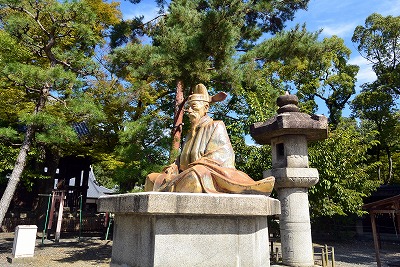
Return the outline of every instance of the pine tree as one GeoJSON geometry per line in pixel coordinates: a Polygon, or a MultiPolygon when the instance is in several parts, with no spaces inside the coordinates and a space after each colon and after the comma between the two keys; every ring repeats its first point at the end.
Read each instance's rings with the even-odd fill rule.
{"type": "Polygon", "coordinates": [[[49,1],[22,1],[0,0],[0,23],[2,27],[0,31],[0,70],[1,74],[0,89],[8,91],[15,90],[22,96],[18,100],[25,103],[26,108],[18,114],[18,122],[23,125],[23,141],[5,191],[0,202],[0,222],[2,222],[19,181],[27,163],[28,154],[35,144],[48,144],[58,146],[78,140],[72,126],[72,122],[89,121],[101,113],[98,108],[87,98],[82,90],[87,84],[88,78],[95,74],[97,67],[92,58],[96,47],[104,42],[104,32],[110,24],[115,23],[120,19],[116,3],[110,4],[97,0],[89,0],[60,2],[55,0],[49,1]]]}
{"type": "Polygon", "coordinates": [[[139,101],[148,107],[156,101],[170,101],[173,96],[174,106],[172,132],[172,146],[170,157],[171,161],[177,153],[181,140],[184,99],[189,95],[192,87],[198,83],[204,83],[210,90],[239,91],[241,74],[238,67],[236,58],[239,54],[250,50],[264,33],[275,33],[283,28],[285,21],[292,19],[296,10],[307,8],[308,0],[285,3],[277,1],[236,1],[218,0],[213,1],[193,0],[177,0],[171,2],[168,7],[168,11],[150,22],[145,23],[141,22],[141,18],[136,18],[129,22],[123,22],[114,32],[111,38],[113,45],[120,45],[127,41],[132,40],[126,46],[115,49],[112,58],[112,64],[119,76],[131,82],[132,87],[138,80],[145,81],[155,92],[154,97],[150,99],[139,98],[139,101]],[[144,35],[150,37],[151,43],[141,43],[139,38],[144,35]]]}

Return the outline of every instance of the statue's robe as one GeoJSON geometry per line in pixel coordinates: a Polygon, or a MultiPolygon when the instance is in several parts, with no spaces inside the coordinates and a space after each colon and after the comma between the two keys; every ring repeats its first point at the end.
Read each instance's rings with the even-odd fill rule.
{"type": "Polygon", "coordinates": [[[220,193],[247,193],[270,194],[273,188],[274,182],[274,177],[269,177],[259,181],[255,181],[243,172],[236,169],[234,165],[235,158],[233,149],[224,124],[222,121],[215,121],[206,115],[202,117],[196,128],[188,133],[181,153],[176,162],[178,169],[173,173],[157,173],[150,174],[154,183],[153,191],[161,191],[180,192],[186,183],[193,184],[191,180],[196,179],[201,185],[201,189],[195,192],[220,193]]]}

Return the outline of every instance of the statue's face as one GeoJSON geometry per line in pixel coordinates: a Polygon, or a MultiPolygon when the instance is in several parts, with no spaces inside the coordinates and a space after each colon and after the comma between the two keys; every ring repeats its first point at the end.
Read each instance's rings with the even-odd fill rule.
{"type": "Polygon", "coordinates": [[[187,113],[192,124],[197,122],[207,113],[209,105],[207,102],[195,100],[188,103],[187,113]]]}

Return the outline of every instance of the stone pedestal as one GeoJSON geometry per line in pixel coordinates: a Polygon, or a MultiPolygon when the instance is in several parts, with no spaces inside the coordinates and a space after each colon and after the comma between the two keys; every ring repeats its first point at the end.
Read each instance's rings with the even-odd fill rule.
{"type": "Polygon", "coordinates": [[[282,204],[282,213],[280,217],[280,226],[282,258],[285,259],[284,264],[292,266],[314,266],[313,257],[313,251],[308,203],[308,196],[306,188],[282,188],[277,190],[279,198],[282,204]]]}
{"type": "Polygon", "coordinates": [[[313,168],[278,168],[263,172],[265,177],[272,175],[275,176],[277,194],[281,204],[280,227],[282,254],[283,264],[291,266],[314,266],[313,255],[313,248],[311,234],[311,230],[309,210],[308,192],[308,188],[318,182],[318,171],[313,168]]]}
{"type": "Polygon", "coordinates": [[[12,257],[15,258],[22,258],[33,257],[34,255],[34,251],[36,239],[37,227],[36,225],[20,225],[16,227],[12,251],[12,257]]]}
{"type": "Polygon", "coordinates": [[[270,266],[267,220],[267,215],[280,214],[280,205],[278,200],[259,195],[211,194],[177,193],[146,192],[141,193],[104,196],[99,199],[99,211],[115,213],[115,219],[111,266],[237,266],[270,266]]]}

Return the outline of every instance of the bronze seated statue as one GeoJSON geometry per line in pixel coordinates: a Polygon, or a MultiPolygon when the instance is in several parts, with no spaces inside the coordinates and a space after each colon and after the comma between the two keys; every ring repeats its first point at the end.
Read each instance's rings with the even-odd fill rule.
{"type": "Polygon", "coordinates": [[[189,132],[186,137],[182,151],[174,163],[164,168],[163,173],[152,173],[147,176],[145,187],[145,191],[184,192],[202,193],[200,192],[213,193],[239,193],[270,194],[274,185],[274,177],[268,177],[259,181],[255,181],[243,172],[236,169],[234,164],[235,156],[225,125],[222,121],[215,121],[207,115],[210,103],[225,100],[226,94],[210,97],[205,86],[199,83],[194,89],[193,94],[189,96],[187,103],[188,107],[187,112],[191,123],[189,132]]]}

